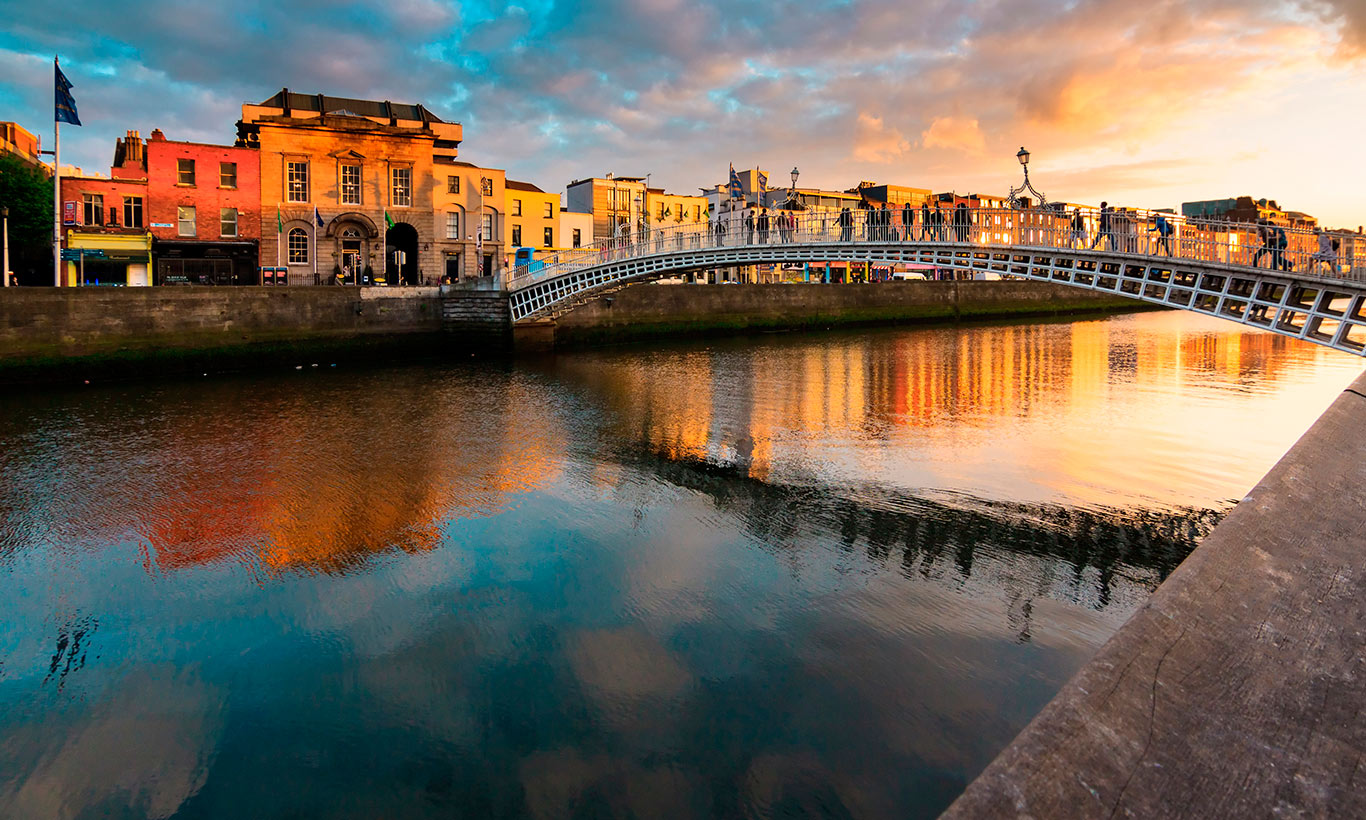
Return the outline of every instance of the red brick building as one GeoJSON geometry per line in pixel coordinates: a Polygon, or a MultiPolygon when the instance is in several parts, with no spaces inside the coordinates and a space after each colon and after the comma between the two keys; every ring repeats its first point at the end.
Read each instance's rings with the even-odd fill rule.
{"type": "Polygon", "coordinates": [[[159,129],[153,131],[145,146],[148,195],[148,226],[153,237],[154,281],[158,284],[258,284],[257,261],[261,229],[259,155],[257,149],[168,140],[159,129]]]}
{"type": "Polygon", "coordinates": [[[63,248],[67,251],[62,285],[89,284],[139,286],[150,284],[150,237],[147,233],[147,182],[138,146],[127,149],[128,142],[118,140],[109,178],[88,176],[63,176],[61,183],[63,248]]]}

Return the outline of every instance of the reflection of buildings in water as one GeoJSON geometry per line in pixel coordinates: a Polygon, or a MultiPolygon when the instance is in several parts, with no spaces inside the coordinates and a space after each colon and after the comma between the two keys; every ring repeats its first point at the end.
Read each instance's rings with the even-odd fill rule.
{"type": "Polygon", "coordinates": [[[641,439],[666,456],[732,453],[756,475],[767,474],[776,456],[775,447],[789,433],[799,439],[833,429],[851,430],[867,439],[886,440],[893,428],[938,426],[946,419],[1008,420],[1045,413],[1089,412],[1108,399],[1111,383],[1157,384],[1179,390],[1184,380],[1206,373],[1237,380],[1250,376],[1273,378],[1292,361],[1305,354],[1306,344],[1229,325],[1225,328],[1192,317],[1144,314],[1141,323],[1112,320],[922,330],[804,341],[799,345],[767,344],[752,350],[670,352],[662,364],[652,356],[589,358],[590,368],[569,369],[603,386],[621,424],[634,428],[641,439]],[[590,373],[593,366],[611,371],[611,377],[590,373]]]}
{"type": "Polygon", "coordinates": [[[526,410],[544,405],[515,384],[497,392],[503,397],[498,407],[470,405],[459,392],[416,383],[389,390],[389,385],[312,397],[312,401],[268,408],[241,406],[196,415],[199,432],[187,431],[167,444],[153,511],[141,517],[149,523],[145,534],[160,568],[182,567],[222,560],[246,561],[269,572],[290,568],[338,570],[389,549],[427,551],[441,543],[441,522],[452,517],[492,515],[505,507],[513,495],[540,487],[557,475],[561,437],[550,414],[526,410]],[[268,423],[239,423],[243,419],[268,419],[268,423]]]}

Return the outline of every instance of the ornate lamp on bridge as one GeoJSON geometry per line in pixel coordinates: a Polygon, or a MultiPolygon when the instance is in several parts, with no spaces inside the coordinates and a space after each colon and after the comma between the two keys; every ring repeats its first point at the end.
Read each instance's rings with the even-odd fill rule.
{"type": "Polygon", "coordinates": [[[1032,186],[1028,176],[1028,165],[1030,158],[1030,153],[1022,146],[1016,156],[1023,169],[1024,175],[1024,182],[1019,188],[1012,187],[1009,196],[1011,207],[1022,207],[1024,197],[1022,195],[1027,191],[1034,195],[1037,202],[1036,207],[1042,207],[1046,205],[1046,197],[1032,186]]]}
{"type": "Polygon", "coordinates": [[[795,190],[799,174],[798,168],[795,165],[791,172],[791,186],[788,195],[788,203],[790,208],[795,208],[797,203],[795,190]]]}

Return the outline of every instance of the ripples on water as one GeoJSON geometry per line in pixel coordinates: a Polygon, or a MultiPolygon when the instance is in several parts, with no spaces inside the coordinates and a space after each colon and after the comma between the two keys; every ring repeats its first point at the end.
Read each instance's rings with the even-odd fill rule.
{"type": "Polygon", "coordinates": [[[1352,378],[1357,359],[1189,315],[1146,314],[1080,323],[786,336],[581,353],[517,365],[413,366],[351,372],[331,370],[34,394],[0,400],[0,815],[21,817],[566,816],[929,817],[943,808],[1182,559],[1352,378]]]}

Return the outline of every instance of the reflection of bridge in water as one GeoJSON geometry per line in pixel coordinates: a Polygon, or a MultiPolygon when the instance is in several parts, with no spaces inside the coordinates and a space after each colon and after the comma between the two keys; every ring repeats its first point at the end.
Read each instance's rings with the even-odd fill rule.
{"type": "Polygon", "coordinates": [[[514,322],[560,314],[591,298],[629,284],[720,268],[842,261],[916,265],[961,275],[992,274],[1059,283],[1211,315],[1359,355],[1366,355],[1366,255],[1353,244],[1334,250],[1309,231],[1287,230],[1285,242],[1259,236],[1256,225],[1162,216],[1171,229],[1166,235],[1156,229],[1156,215],[1120,213],[1111,216],[1106,229],[1074,230],[1068,212],[1050,209],[963,209],[945,212],[943,224],[917,224],[918,211],[907,226],[898,220],[903,211],[860,211],[843,221],[833,213],[796,213],[792,230],[750,231],[735,213],[710,224],[656,229],[592,246],[561,252],[517,269],[507,283],[514,322]],[[889,220],[876,215],[897,214],[889,220]]]}

